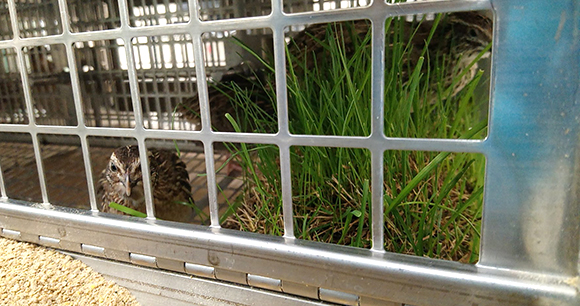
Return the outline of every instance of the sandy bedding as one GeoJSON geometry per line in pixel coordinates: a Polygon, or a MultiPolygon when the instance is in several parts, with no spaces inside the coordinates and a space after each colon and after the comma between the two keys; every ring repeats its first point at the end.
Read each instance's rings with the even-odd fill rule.
{"type": "Polygon", "coordinates": [[[140,305],[129,291],[104,278],[85,264],[66,255],[31,244],[0,238],[0,305],[140,305]]]}

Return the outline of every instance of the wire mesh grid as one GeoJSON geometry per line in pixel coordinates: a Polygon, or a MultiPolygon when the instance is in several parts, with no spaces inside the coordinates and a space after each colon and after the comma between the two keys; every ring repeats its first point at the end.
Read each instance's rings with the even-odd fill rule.
{"type": "MultiPolygon", "coordinates": [[[[51,135],[40,135],[42,160],[46,177],[47,191],[51,203],[59,206],[82,209],[90,209],[89,202],[89,197],[86,186],[87,182],[83,162],[83,158],[80,143],[76,137],[59,137],[57,142],[51,141],[51,135]]],[[[42,202],[42,196],[38,181],[38,175],[31,138],[25,134],[7,134],[2,136],[2,145],[0,152],[5,187],[10,198],[23,200],[31,202],[42,202]]],[[[192,222],[196,224],[204,224],[203,215],[209,215],[207,195],[207,185],[204,177],[195,175],[205,172],[205,156],[199,149],[181,153],[181,159],[190,173],[193,199],[196,199],[197,208],[201,211],[192,222]]],[[[91,167],[94,181],[98,180],[110,157],[113,145],[127,143],[121,139],[116,143],[111,143],[111,139],[103,138],[90,140],[91,167]]],[[[228,207],[225,203],[232,202],[242,189],[243,180],[230,176],[223,167],[216,175],[220,188],[223,192],[219,193],[219,213],[223,214],[228,207]]],[[[218,165],[226,162],[228,155],[219,151],[214,157],[218,165]]],[[[156,141],[149,145],[160,147],[160,141],[156,141]]]]}
{"type": "MultiPolygon", "coordinates": [[[[69,67],[65,54],[64,46],[59,44],[36,46],[23,50],[35,105],[34,113],[39,124],[54,124],[75,125],[75,117],[68,74],[71,67],[77,70],[81,91],[85,123],[89,126],[134,127],[134,119],[127,70],[126,48],[124,40],[112,34],[110,40],[74,40],[76,66],[69,67]],[[66,101],[61,105],[47,105],[54,100],[66,101]]],[[[195,75],[193,46],[189,33],[174,35],[140,36],[132,38],[131,42],[136,66],[145,118],[144,127],[151,128],[192,130],[200,128],[178,118],[171,118],[171,110],[186,97],[191,97],[197,92],[195,75]]],[[[203,34],[205,72],[218,79],[222,73],[242,60],[241,49],[224,38],[235,34],[248,44],[260,45],[269,44],[265,48],[271,49],[271,32],[251,29],[241,31],[235,28],[227,31],[210,31],[203,34]]],[[[119,7],[117,1],[90,1],[86,2],[68,1],[67,5],[69,29],[71,33],[91,32],[120,28],[119,7]]],[[[145,27],[158,25],[181,24],[189,22],[189,6],[187,2],[155,2],[128,2],[128,18],[132,27],[145,27]]],[[[40,4],[33,2],[17,2],[18,22],[21,37],[39,37],[61,33],[61,23],[58,17],[58,2],[43,2],[42,9],[36,9],[40,4]]],[[[215,20],[253,16],[266,16],[271,10],[269,2],[244,3],[201,1],[198,16],[202,20],[215,20]]],[[[25,117],[24,97],[10,89],[20,83],[16,61],[16,53],[11,49],[5,49],[3,83],[7,88],[2,93],[4,100],[9,97],[13,100],[2,104],[7,110],[1,113],[6,117],[3,122],[12,123],[25,117]]],[[[286,3],[291,11],[304,11],[318,4],[294,1],[286,3]]],[[[11,37],[12,29],[5,9],[4,23],[0,31],[7,38],[11,37]]],[[[352,2],[342,1],[345,7],[355,6],[352,2]]],[[[336,2],[329,2],[327,8],[336,7],[336,2]]]]}
{"type": "MultiPolygon", "coordinates": [[[[215,172],[214,142],[235,142],[273,144],[279,148],[285,238],[294,238],[290,157],[292,146],[318,146],[360,148],[371,151],[372,237],[372,251],[359,256],[370,256],[362,266],[369,271],[380,271],[380,264],[369,258],[384,253],[383,180],[384,150],[466,152],[481,153],[491,158],[491,169],[496,170],[502,166],[493,162],[500,159],[489,140],[391,138],[384,135],[383,106],[384,81],[382,56],[385,36],[384,22],[387,17],[455,11],[491,9],[489,1],[443,1],[392,4],[380,1],[368,2],[327,1],[314,3],[267,1],[251,14],[245,10],[250,5],[235,9],[226,8],[218,1],[162,1],[104,1],[99,3],[58,0],[42,3],[44,10],[34,11],[29,7],[41,3],[12,1],[0,5],[0,51],[4,58],[2,62],[2,114],[0,127],[3,133],[21,133],[30,135],[29,157],[33,156],[39,180],[39,202],[50,203],[48,180],[49,167],[44,164],[39,135],[70,135],[79,137],[80,152],[71,153],[82,159],[88,188],[88,196],[91,210],[98,211],[94,188],[95,170],[91,166],[90,137],[134,138],[138,144],[140,156],[145,158],[147,139],[170,139],[201,142],[204,150],[191,159],[192,168],[201,158],[206,161],[208,209],[213,229],[220,227],[216,184],[219,180],[215,172]],[[369,137],[353,137],[296,135],[289,132],[288,105],[285,70],[285,28],[300,30],[306,24],[348,20],[369,19],[372,24],[372,131],[369,137]],[[279,130],[277,134],[225,133],[211,131],[207,79],[195,77],[222,73],[240,58],[222,55],[221,50],[229,49],[218,45],[223,35],[248,28],[248,35],[271,31],[276,75],[276,90],[279,130]],[[201,109],[201,128],[182,124],[173,130],[167,126],[172,120],[167,115],[179,100],[199,93],[201,109]],[[164,57],[164,45],[183,46],[183,40],[187,42],[181,52],[183,61],[157,61],[163,67],[161,75],[144,66],[143,55],[164,57]],[[57,106],[42,102],[42,95],[58,96],[61,104],[57,106]],[[70,80],[70,90],[60,88],[62,70],[70,80]],[[51,121],[49,112],[59,108],[60,121],[51,121]],[[168,85],[174,80],[189,84],[185,88],[168,85]],[[317,5],[331,10],[317,11],[311,9],[317,5]],[[88,7],[97,9],[95,14],[86,14],[88,7]],[[157,4],[163,4],[166,10],[160,10],[157,4]],[[350,7],[347,11],[337,8],[350,7]]],[[[530,255],[523,264],[511,259],[518,249],[517,242],[508,247],[509,242],[522,238],[522,232],[512,233],[502,243],[486,239],[488,254],[484,258],[487,265],[569,275],[570,258],[577,258],[577,250],[565,253],[572,254],[558,264],[537,254],[536,249],[527,249],[530,255]],[[492,252],[505,255],[494,257],[492,252]]],[[[446,275],[448,266],[439,266],[439,272],[415,269],[411,261],[411,267],[394,265],[410,273],[423,273],[444,283],[462,287],[455,280],[467,275],[469,285],[487,288],[489,279],[478,279],[477,271],[456,269],[446,275]]],[[[498,287],[526,293],[525,298],[537,293],[572,302],[578,298],[566,288],[544,284],[525,288],[513,281],[514,275],[509,274],[506,281],[498,287]]],[[[155,217],[149,180],[148,164],[143,163],[145,197],[148,217],[155,217]]],[[[10,160],[0,165],[0,190],[3,198],[8,198],[7,187],[11,182],[6,179],[12,164],[10,160]]],[[[495,210],[488,210],[488,232],[499,236],[502,219],[495,210]]],[[[487,194],[494,208],[501,202],[498,197],[508,194],[501,190],[497,196],[487,194]]],[[[489,182],[496,187],[506,181],[498,177],[498,182],[489,182]]],[[[316,256],[320,250],[307,249],[316,256]]],[[[353,263],[350,257],[344,257],[346,263],[353,263]]],[[[499,123],[495,128],[499,131],[504,127],[499,123]]],[[[477,268],[485,272],[485,264],[477,268]]],[[[509,156],[516,157],[516,148],[509,156]]],[[[493,144],[500,145],[496,137],[493,144]]],[[[541,235],[542,242],[549,239],[541,235]]]]}
{"type": "MultiPolygon", "coordinates": [[[[25,118],[34,118],[34,122],[27,125],[5,125],[7,131],[31,133],[35,156],[40,161],[40,151],[37,137],[38,133],[80,136],[92,210],[97,210],[97,202],[94,196],[94,171],[90,166],[88,137],[134,137],[139,145],[141,156],[145,156],[145,138],[171,138],[186,141],[203,141],[208,183],[209,212],[212,226],[219,227],[219,220],[213,148],[214,142],[270,143],[279,146],[283,201],[284,237],[293,237],[292,194],[290,187],[290,147],[304,145],[362,148],[372,151],[372,184],[373,208],[372,223],[373,251],[383,251],[382,170],[384,149],[465,152],[482,152],[481,142],[465,140],[386,138],[383,133],[383,83],[381,49],[384,44],[384,21],[387,16],[429,12],[487,9],[489,4],[485,1],[465,2],[444,2],[437,6],[398,6],[396,11],[387,3],[375,2],[371,7],[365,2],[334,1],[310,3],[292,2],[284,7],[281,2],[265,3],[255,12],[231,10],[220,6],[218,2],[185,2],[165,3],[101,2],[95,15],[82,15],[80,3],[59,1],[47,6],[62,8],[53,28],[30,24],[19,18],[20,2],[8,2],[12,25],[3,31],[13,30],[16,37],[2,45],[18,48],[9,57],[9,71],[13,74],[18,72],[24,87],[43,85],[43,80],[56,74],[71,75],[72,92],[60,93],[59,106],[42,104],[34,92],[24,91],[26,113],[22,104],[7,103],[12,109],[18,108],[25,118]],[[348,20],[355,16],[373,21],[373,66],[372,132],[369,137],[350,137],[293,135],[289,133],[288,123],[284,49],[286,28],[313,23],[348,20]],[[206,79],[194,77],[234,64],[223,60],[224,48],[212,41],[239,29],[270,29],[273,35],[279,122],[279,133],[275,135],[216,133],[210,130],[206,79]],[[194,94],[194,81],[199,89],[202,129],[196,132],[186,131],[195,128],[180,122],[182,131],[164,131],[172,121],[171,111],[176,101],[194,94]],[[54,109],[62,110],[58,117],[68,119],[68,123],[43,121],[43,115],[54,109]],[[354,15],[343,13],[339,8],[358,7],[350,10],[354,15]],[[66,35],[57,35],[61,24],[66,35]],[[86,124],[70,128],[61,125],[75,126],[78,121],[86,124]],[[209,22],[217,19],[229,19],[228,22],[209,22]],[[287,15],[284,11],[304,13],[287,15]],[[26,41],[20,37],[37,37],[26,41]],[[257,17],[237,19],[245,15],[257,17]],[[207,33],[215,33],[206,41],[207,33]],[[218,52],[207,52],[211,47],[218,52]],[[169,49],[170,57],[163,55],[169,49]],[[121,22],[118,28],[117,13],[121,22]],[[37,124],[56,124],[51,126],[37,124]]],[[[143,164],[147,213],[148,217],[154,217],[148,167],[143,164]]],[[[45,172],[41,163],[37,162],[42,202],[49,203],[45,172]]],[[[48,86],[54,92],[59,84],[53,81],[48,86]]],[[[38,16],[38,20],[51,20],[51,16],[38,16]]]]}

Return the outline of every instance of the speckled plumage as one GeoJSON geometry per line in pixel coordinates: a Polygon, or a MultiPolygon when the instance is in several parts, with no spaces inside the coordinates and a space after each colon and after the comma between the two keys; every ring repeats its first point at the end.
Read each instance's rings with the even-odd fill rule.
{"type": "MultiPolygon", "coordinates": [[[[191,187],[189,183],[189,176],[185,165],[173,151],[151,148],[148,151],[149,166],[150,170],[151,186],[153,190],[153,199],[156,217],[165,220],[184,222],[190,221],[193,216],[192,208],[177,202],[190,202],[191,194],[191,187]]],[[[144,213],[146,212],[141,168],[138,147],[132,145],[118,148],[113,152],[107,166],[102,172],[98,184],[98,197],[101,201],[101,211],[119,214],[124,213],[109,207],[110,201],[144,213]]]]}
{"type": "MultiPolygon", "coordinates": [[[[263,69],[258,69],[250,62],[244,62],[233,67],[223,75],[219,83],[209,83],[208,90],[209,103],[211,111],[210,116],[213,129],[222,132],[235,132],[234,128],[224,115],[227,113],[231,114],[235,119],[239,118],[238,112],[243,111],[230,102],[236,97],[236,91],[231,88],[234,86],[249,93],[248,96],[251,101],[267,114],[274,113],[273,105],[269,96],[264,89],[264,86],[268,86],[265,73],[263,69]]],[[[197,94],[191,98],[185,100],[177,106],[177,111],[187,120],[199,126],[201,125],[199,98],[197,94]]]]}
{"type": "MultiPolygon", "coordinates": [[[[492,20],[480,12],[456,12],[445,15],[434,32],[428,48],[429,65],[422,65],[423,74],[437,65],[434,59],[445,56],[448,64],[445,70],[445,86],[452,85],[453,78],[469,66],[477,56],[492,41],[492,20]]],[[[210,84],[208,91],[212,127],[219,131],[230,132],[234,131],[229,121],[225,119],[225,113],[235,114],[239,104],[232,102],[236,92],[231,89],[233,84],[249,92],[250,99],[266,112],[274,113],[275,110],[261,83],[272,88],[274,78],[272,73],[263,69],[258,69],[245,62],[241,65],[231,68],[218,83],[210,84]]],[[[312,70],[314,66],[330,57],[325,46],[329,27],[333,27],[335,37],[343,48],[347,59],[355,52],[353,40],[358,36],[362,41],[370,29],[370,22],[366,20],[351,21],[310,25],[293,37],[288,44],[288,50],[294,60],[291,67],[299,76],[304,69],[312,70]]],[[[425,21],[421,23],[402,22],[402,29],[398,34],[403,35],[399,42],[406,42],[412,37],[410,47],[404,60],[403,66],[415,67],[433,27],[433,21],[425,21]]],[[[201,121],[199,115],[200,111],[199,98],[197,95],[178,105],[177,111],[189,121],[197,124],[201,121]]],[[[475,63],[454,86],[452,95],[456,94],[472,80],[479,66],[475,63]]],[[[387,33],[386,48],[393,48],[388,35],[394,35],[392,26],[387,33]]],[[[401,77],[404,84],[408,80],[407,71],[402,71],[401,77]]],[[[437,84],[433,84],[432,96],[435,96],[437,84]]],[[[388,68],[390,59],[386,58],[388,68]]]]}

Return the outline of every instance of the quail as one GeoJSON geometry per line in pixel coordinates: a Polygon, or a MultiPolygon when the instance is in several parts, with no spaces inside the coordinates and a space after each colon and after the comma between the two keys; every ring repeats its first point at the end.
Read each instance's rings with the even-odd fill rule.
{"type": "MultiPolygon", "coordinates": [[[[237,97],[239,90],[247,93],[250,100],[256,105],[256,109],[267,115],[274,113],[274,106],[272,102],[273,98],[268,96],[266,88],[268,88],[267,77],[263,68],[258,68],[257,65],[250,61],[244,61],[225,72],[218,84],[210,84],[208,91],[209,101],[211,112],[211,123],[214,129],[221,132],[234,132],[234,128],[224,114],[228,113],[237,118],[244,110],[238,107],[233,102],[237,97]]],[[[187,120],[199,126],[201,122],[200,115],[199,98],[197,94],[185,100],[177,106],[177,111],[187,120]]]]}
{"type": "MultiPolygon", "coordinates": [[[[437,64],[435,59],[445,55],[448,65],[445,69],[444,86],[454,85],[452,95],[456,94],[472,80],[478,69],[477,63],[470,66],[477,57],[492,41],[492,20],[482,13],[474,11],[450,13],[445,15],[433,33],[428,49],[430,64],[422,66],[422,72],[432,69],[437,64]],[[453,85],[453,79],[462,72],[461,78],[453,85]]],[[[237,114],[240,103],[234,102],[236,91],[242,90],[248,92],[248,96],[263,112],[271,114],[275,112],[275,100],[267,94],[267,90],[273,88],[273,73],[263,68],[256,68],[246,62],[227,71],[219,83],[210,83],[208,88],[211,122],[215,131],[230,132],[235,130],[225,117],[225,113],[237,114]]],[[[292,70],[298,74],[311,69],[329,57],[328,50],[324,45],[328,36],[329,24],[312,24],[297,34],[288,42],[287,49],[293,59],[292,70]]],[[[410,41],[404,66],[414,68],[421,56],[433,26],[433,21],[425,21],[420,23],[402,22],[402,42],[410,41]]],[[[366,20],[350,21],[331,23],[335,30],[350,27],[350,32],[335,36],[344,48],[347,59],[355,50],[353,39],[357,36],[362,39],[366,36],[370,28],[370,23],[366,20]]],[[[196,124],[200,123],[199,97],[195,95],[178,105],[177,110],[184,118],[196,124]]],[[[387,33],[386,48],[392,47],[392,41],[388,35],[394,35],[392,26],[387,33]]],[[[400,77],[403,83],[408,81],[407,71],[402,71],[400,77]]],[[[436,84],[432,84],[431,95],[436,96],[436,84]]],[[[386,58],[387,68],[390,60],[386,58]]],[[[483,57],[489,56],[488,51],[483,57]]]]}
{"type": "MultiPolygon", "coordinates": [[[[184,162],[180,160],[176,153],[168,150],[150,148],[147,152],[150,170],[150,176],[155,212],[155,216],[160,219],[172,221],[187,222],[193,218],[193,209],[186,204],[193,203],[191,196],[191,187],[189,181],[189,176],[184,162]]],[[[146,212],[141,166],[138,146],[130,145],[115,149],[102,173],[98,182],[97,195],[101,201],[100,205],[101,211],[119,214],[124,214],[108,205],[113,202],[144,213],[146,212]]]]}

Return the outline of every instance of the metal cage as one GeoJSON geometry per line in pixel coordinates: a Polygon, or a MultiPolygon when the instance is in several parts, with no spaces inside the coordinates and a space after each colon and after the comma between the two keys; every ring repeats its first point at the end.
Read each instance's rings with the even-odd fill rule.
{"type": "Polygon", "coordinates": [[[169,303],[287,305],[338,303],[352,305],[557,305],[579,305],[580,205],[578,199],[578,173],[580,9],[577,1],[446,0],[394,3],[389,1],[139,0],[8,0],[0,4],[0,152],[9,148],[18,154],[3,157],[0,167],[0,235],[68,251],[140,294],[143,303],[169,303]],[[471,10],[493,10],[494,31],[488,135],[484,140],[395,138],[384,136],[383,116],[385,21],[387,17],[471,10]],[[384,252],[382,169],[385,149],[481,153],[486,157],[486,179],[479,263],[472,265],[384,252]],[[284,56],[286,28],[299,32],[306,24],[361,19],[372,21],[372,134],[367,137],[294,135],[290,133],[284,56]],[[290,167],[291,145],[363,148],[372,152],[372,248],[367,250],[306,241],[294,237],[290,167]],[[209,214],[210,226],[179,224],[155,219],[147,162],[142,164],[148,218],[138,220],[99,213],[94,185],[99,169],[93,160],[107,155],[93,148],[136,143],[143,158],[148,144],[171,146],[174,139],[192,150],[190,162],[207,174],[195,192],[207,195],[202,204],[209,214]],[[284,237],[275,237],[223,229],[219,223],[220,198],[216,185],[225,181],[216,172],[216,161],[226,158],[213,152],[216,142],[239,142],[273,144],[279,148],[283,205],[284,237]],[[207,83],[242,61],[244,50],[224,38],[233,35],[259,50],[271,49],[275,64],[279,132],[275,134],[228,133],[211,131],[207,83]],[[47,184],[61,177],[51,161],[52,157],[69,160],[88,192],[67,199],[47,184]],[[202,127],[171,117],[175,105],[197,93],[200,98],[202,127]],[[9,194],[8,186],[24,194],[18,201],[9,194]],[[71,204],[65,207],[51,205],[55,198],[71,204]]]}

